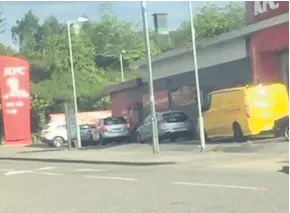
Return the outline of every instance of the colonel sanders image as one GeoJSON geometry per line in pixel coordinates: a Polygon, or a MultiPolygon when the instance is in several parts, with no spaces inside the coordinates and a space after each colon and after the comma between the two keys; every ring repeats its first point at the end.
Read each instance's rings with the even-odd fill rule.
{"type": "Polygon", "coordinates": [[[23,98],[29,98],[29,93],[26,91],[19,88],[19,82],[17,78],[13,77],[9,78],[8,78],[6,82],[9,89],[9,92],[3,96],[3,99],[6,99],[14,97],[23,98]]]}

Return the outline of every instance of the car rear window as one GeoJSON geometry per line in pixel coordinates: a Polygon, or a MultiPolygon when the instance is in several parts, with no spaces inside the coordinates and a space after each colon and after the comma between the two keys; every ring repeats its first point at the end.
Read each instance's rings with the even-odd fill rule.
{"type": "Polygon", "coordinates": [[[182,122],[187,120],[187,115],[185,113],[181,112],[173,112],[169,113],[163,114],[163,118],[165,121],[170,123],[170,122],[174,123],[172,122],[182,122]]]}
{"type": "Polygon", "coordinates": [[[111,117],[113,118],[108,118],[104,119],[104,125],[112,125],[121,124],[125,124],[127,123],[125,119],[122,117],[111,117]]]}
{"type": "Polygon", "coordinates": [[[80,129],[83,130],[90,129],[91,127],[91,125],[80,125],[80,129]]]}

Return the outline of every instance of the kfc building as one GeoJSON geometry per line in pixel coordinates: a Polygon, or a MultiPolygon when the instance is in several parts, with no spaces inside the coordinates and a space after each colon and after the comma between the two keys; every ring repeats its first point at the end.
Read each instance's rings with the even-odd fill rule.
{"type": "Polygon", "coordinates": [[[269,22],[269,26],[263,29],[255,31],[249,35],[248,46],[248,53],[252,59],[252,69],[254,82],[268,82],[283,81],[287,85],[289,85],[288,78],[289,80],[289,22],[279,23],[279,20],[284,16],[289,16],[289,1],[247,1],[245,4],[247,23],[249,26],[272,19],[272,23],[269,22]]]}
{"type": "MultiPolygon", "coordinates": [[[[245,16],[246,24],[243,28],[211,38],[199,41],[197,47],[197,59],[199,76],[199,80],[202,98],[210,92],[219,89],[230,88],[239,85],[244,85],[256,83],[261,83],[284,82],[288,87],[289,65],[289,2],[275,1],[276,2],[250,1],[244,2],[245,8],[245,16]]],[[[194,64],[191,46],[186,47],[176,48],[162,53],[158,55],[152,56],[152,63],[154,90],[156,110],[182,110],[195,121],[197,116],[196,85],[195,86],[194,64]]],[[[133,114],[138,114],[138,118],[144,119],[144,116],[148,115],[149,109],[148,71],[146,58],[133,63],[134,68],[140,70],[140,78],[133,80],[112,85],[106,88],[105,92],[111,96],[112,104],[112,114],[115,116],[123,116],[130,117],[133,108],[133,114]]]]}

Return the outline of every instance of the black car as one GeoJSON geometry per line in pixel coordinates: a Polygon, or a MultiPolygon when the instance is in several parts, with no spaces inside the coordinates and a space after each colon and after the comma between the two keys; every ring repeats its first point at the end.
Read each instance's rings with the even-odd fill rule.
{"type": "Polygon", "coordinates": [[[80,126],[80,132],[81,136],[82,146],[92,145],[91,129],[93,125],[91,124],[83,124],[81,125],[80,126]]]}
{"type": "Polygon", "coordinates": [[[284,117],[283,117],[275,121],[275,125],[274,128],[275,134],[277,137],[281,137],[281,136],[285,137],[289,142],[289,115],[284,117]]]}

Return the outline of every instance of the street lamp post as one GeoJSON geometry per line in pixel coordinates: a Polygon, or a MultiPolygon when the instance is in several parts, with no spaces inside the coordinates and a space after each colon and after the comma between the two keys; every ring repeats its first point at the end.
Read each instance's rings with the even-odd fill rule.
{"type": "Polygon", "coordinates": [[[77,100],[76,87],[75,77],[74,64],[73,56],[72,51],[72,47],[71,36],[70,27],[72,24],[79,23],[83,23],[88,21],[88,19],[84,17],[81,17],[76,20],[71,21],[67,21],[68,42],[69,46],[70,63],[72,80],[73,93],[74,105],[75,118],[77,129],[76,131],[77,135],[77,147],[80,148],[81,148],[81,144],[80,129],[79,129],[77,116],[78,112],[77,100]]]}
{"type": "Polygon", "coordinates": [[[197,59],[196,43],[195,34],[194,22],[193,17],[191,1],[188,2],[189,6],[189,11],[191,30],[192,45],[192,49],[194,64],[195,79],[196,83],[197,101],[198,105],[198,109],[199,123],[198,121],[199,127],[199,131],[201,147],[201,151],[204,151],[205,149],[205,141],[204,126],[202,114],[201,97],[200,93],[199,78],[198,68],[197,59]]]}
{"type": "Polygon", "coordinates": [[[151,60],[151,53],[149,36],[148,27],[147,15],[146,2],[142,0],[141,4],[142,12],[142,16],[144,32],[146,50],[147,58],[147,63],[149,74],[149,84],[150,96],[151,116],[152,139],[153,145],[153,152],[154,154],[158,154],[160,150],[159,149],[159,142],[158,135],[157,122],[155,108],[154,90],[153,83],[152,63],[151,60]]]}
{"type": "Polygon", "coordinates": [[[124,50],[122,50],[119,56],[120,63],[121,75],[121,79],[123,83],[125,81],[124,74],[123,58],[123,54],[124,54],[127,52],[124,50]]]}

